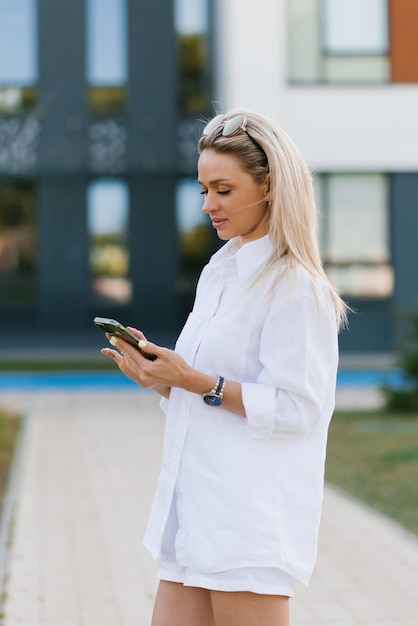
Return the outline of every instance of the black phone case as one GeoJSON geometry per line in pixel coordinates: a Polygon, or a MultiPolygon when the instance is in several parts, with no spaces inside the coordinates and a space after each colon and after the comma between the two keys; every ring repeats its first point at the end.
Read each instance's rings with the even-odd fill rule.
{"type": "Polygon", "coordinates": [[[138,340],[132,333],[116,320],[105,318],[96,317],[94,320],[94,324],[104,332],[113,335],[117,336],[123,339],[128,342],[132,345],[146,358],[153,361],[157,358],[155,355],[144,352],[138,345],[138,340]]]}

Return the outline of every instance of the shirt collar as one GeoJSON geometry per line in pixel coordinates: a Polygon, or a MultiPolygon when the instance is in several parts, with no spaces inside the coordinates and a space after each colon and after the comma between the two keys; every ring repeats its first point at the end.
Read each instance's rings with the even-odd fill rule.
{"type": "Polygon", "coordinates": [[[229,241],[218,251],[211,257],[210,264],[214,269],[229,262],[235,261],[239,278],[244,278],[250,276],[264,265],[268,261],[274,250],[268,234],[263,237],[257,239],[240,246],[239,239],[235,238],[229,241]]]}

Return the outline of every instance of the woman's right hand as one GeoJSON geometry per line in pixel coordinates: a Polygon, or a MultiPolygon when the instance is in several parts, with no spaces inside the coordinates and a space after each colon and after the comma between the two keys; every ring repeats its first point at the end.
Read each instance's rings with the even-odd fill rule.
{"type": "MultiPolygon", "coordinates": [[[[152,388],[164,397],[168,398],[170,393],[170,385],[158,381],[152,373],[152,367],[150,367],[154,362],[144,357],[138,349],[121,338],[106,334],[107,338],[113,347],[118,349],[106,348],[101,349],[102,354],[112,359],[123,373],[126,376],[144,388],[152,388]]],[[[135,328],[129,327],[130,332],[136,336],[138,340],[147,345],[148,343],[143,333],[135,328]]]]}

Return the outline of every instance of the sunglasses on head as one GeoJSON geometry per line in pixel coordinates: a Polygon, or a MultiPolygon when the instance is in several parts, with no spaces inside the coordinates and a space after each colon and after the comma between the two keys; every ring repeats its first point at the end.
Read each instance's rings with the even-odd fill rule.
{"type": "Polygon", "coordinates": [[[235,135],[241,131],[245,132],[247,136],[260,151],[265,155],[264,151],[258,143],[249,133],[247,129],[247,119],[243,114],[239,114],[227,119],[224,114],[219,114],[207,123],[203,130],[202,135],[207,136],[211,134],[215,129],[222,128],[221,136],[230,137],[235,135]]]}
{"type": "Polygon", "coordinates": [[[205,127],[202,134],[206,136],[212,133],[216,128],[222,128],[222,136],[229,137],[234,135],[240,131],[247,132],[247,120],[245,116],[240,114],[228,119],[225,118],[225,115],[219,114],[209,121],[205,127]]]}

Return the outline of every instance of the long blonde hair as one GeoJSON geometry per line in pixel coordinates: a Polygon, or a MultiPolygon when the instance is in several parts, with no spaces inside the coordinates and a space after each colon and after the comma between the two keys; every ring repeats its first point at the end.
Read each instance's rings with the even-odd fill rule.
{"type": "Polygon", "coordinates": [[[269,233],[274,251],[260,276],[260,280],[278,268],[284,269],[285,274],[299,265],[303,266],[312,278],[319,277],[328,283],[335,308],[338,326],[346,325],[348,307],[329,280],[324,270],[319,251],[317,210],[314,196],[312,176],[296,145],[282,128],[266,116],[249,110],[234,110],[224,115],[227,120],[239,114],[246,117],[246,132],[241,132],[229,137],[222,136],[222,127],[215,128],[210,134],[201,136],[198,145],[199,154],[207,149],[233,156],[239,161],[242,168],[252,176],[255,181],[261,183],[270,172],[270,216],[269,233]]]}

